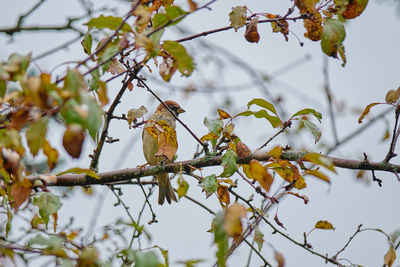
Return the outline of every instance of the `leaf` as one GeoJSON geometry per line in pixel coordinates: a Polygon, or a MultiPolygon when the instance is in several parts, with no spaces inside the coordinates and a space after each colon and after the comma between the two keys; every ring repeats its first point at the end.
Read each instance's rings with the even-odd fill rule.
{"type": "Polygon", "coordinates": [[[200,140],[203,142],[209,140],[217,140],[219,137],[219,135],[212,132],[209,133],[201,137],[200,140]]]}
{"type": "Polygon", "coordinates": [[[237,168],[236,159],[237,161],[237,156],[235,152],[233,150],[229,149],[228,149],[224,155],[222,157],[222,161],[221,166],[225,168],[224,169],[223,173],[220,174],[220,177],[229,177],[233,175],[236,172],[237,168]]]}
{"type": "Polygon", "coordinates": [[[282,123],[280,119],[278,117],[267,114],[269,113],[265,110],[261,110],[256,112],[250,111],[248,111],[250,110],[239,113],[234,117],[243,116],[248,116],[252,115],[256,117],[257,118],[264,118],[269,121],[272,127],[275,128],[282,125],[282,123]]]}
{"type": "Polygon", "coordinates": [[[185,47],[179,43],[175,41],[164,41],[164,42],[162,46],[163,50],[168,53],[177,61],[178,65],[178,69],[182,75],[186,76],[190,76],[194,69],[193,59],[192,58],[187,52],[185,47]]]}
{"type": "Polygon", "coordinates": [[[395,250],[393,246],[394,245],[390,245],[390,247],[386,254],[385,253],[384,260],[384,264],[388,266],[389,267],[391,267],[393,264],[396,258],[396,255],[395,250]]]}
{"type": "Polygon", "coordinates": [[[286,230],[287,230],[279,219],[277,215],[277,212],[274,217],[274,220],[278,225],[286,230]]]}
{"type": "Polygon", "coordinates": [[[63,89],[68,91],[72,93],[73,96],[77,95],[81,89],[85,89],[86,85],[83,77],[81,73],[76,69],[73,69],[69,70],[65,78],[63,89]]]}
{"type": "Polygon", "coordinates": [[[254,237],[254,241],[257,245],[258,247],[258,251],[261,252],[262,247],[265,240],[264,239],[264,234],[260,231],[258,227],[255,228],[254,237]]]}
{"type": "Polygon", "coordinates": [[[247,7],[245,6],[235,6],[237,7],[233,7],[231,12],[229,14],[230,26],[234,28],[236,32],[240,27],[243,27],[246,23],[246,19],[247,7]]]}
{"type": "Polygon", "coordinates": [[[276,115],[277,115],[277,113],[275,109],[274,105],[267,101],[263,99],[259,98],[255,98],[248,102],[247,107],[248,110],[252,105],[257,105],[270,111],[276,115]]]}
{"type": "Polygon", "coordinates": [[[302,174],[305,175],[310,175],[320,179],[323,181],[324,181],[330,184],[330,180],[329,177],[322,173],[317,169],[313,170],[307,170],[302,174]]]}
{"type": "Polygon", "coordinates": [[[214,217],[213,223],[214,242],[217,246],[217,250],[216,254],[218,267],[226,267],[226,256],[228,252],[228,244],[229,246],[228,240],[228,236],[225,230],[224,224],[225,220],[225,213],[221,212],[214,217]]]}
{"type": "Polygon", "coordinates": [[[349,0],[348,5],[347,3],[346,9],[342,14],[343,18],[348,19],[352,19],[358,17],[365,9],[368,3],[368,0],[349,0]]]}
{"type": "Polygon", "coordinates": [[[315,229],[334,230],[335,229],[331,223],[330,222],[323,220],[321,220],[319,221],[315,224],[315,229]]]}
{"type": "Polygon", "coordinates": [[[138,250],[137,249],[134,253],[135,257],[135,267],[159,267],[160,265],[157,255],[153,252],[152,251],[148,252],[142,252],[138,250]]]}
{"type": "Polygon", "coordinates": [[[189,186],[188,182],[184,179],[182,175],[179,175],[177,180],[178,186],[177,192],[179,199],[184,196],[186,196],[187,192],[189,188],[189,186]]]}
{"type": "Polygon", "coordinates": [[[278,265],[278,267],[283,267],[285,262],[282,254],[276,251],[274,252],[275,260],[277,261],[278,265]]]}
{"type": "Polygon", "coordinates": [[[332,161],[320,154],[313,152],[308,152],[310,153],[306,153],[302,158],[302,160],[308,161],[320,166],[322,166],[333,172],[336,172],[334,168],[334,163],[333,165],[332,161]]]}
{"type": "Polygon", "coordinates": [[[209,129],[209,131],[218,135],[220,135],[223,129],[223,124],[222,120],[218,119],[211,119],[207,117],[205,117],[203,122],[205,126],[209,129]]]}
{"type": "Polygon", "coordinates": [[[276,159],[279,159],[281,156],[283,148],[280,146],[275,146],[274,148],[270,150],[267,154],[272,157],[276,159]]]}
{"type": "Polygon", "coordinates": [[[300,119],[298,120],[300,121],[304,124],[305,128],[313,134],[315,141],[316,144],[320,139],[321,137],[321,132],[315,124],[308,120],[300,119]]]}
{"type": "Polygon", "coordinates": [[[10,190],[10,194],[13,198],[14,200],[14,207],[15,211],[28,199],[32,190],[32,184],[29,179],[25,178],[22,182],[14,182],[11,186],[10,190]]]}
{"type": "Polygon", "coordinates": [[[307,38],[313,41],[317,41],[321,40],[321,36],[323,35],[322,18],[321,14],[316,10],[315,10],[311,12],[314,18],[310,19],[304,19],[303,24],[307,31],[304,35],[307,38]]]}
{"type": "Polygon", "coordinates": [[[84,37],[84,38],[81,42],[82,48],[83,46],[84,51],[87,55],[92,56],[91,50],[92,48],[92,35],[88,32],[87,32],[84,37]]]}
{"type": "Polygon", "coordinates": [[[260,38],[259,34],[257,30],[258,20],[259,19],[257,15],[256,17],[253,18],[249,24],[247,24],[246,29],[244,36],[247,41],[251,43],[258,43],[258,42],[260,38]]]}
{"type": "Polygon", "coordinates": [[[50,171],[54,169],[54,168],[58,162],[59,155],[57,149],[53,148],[47,140],[45,140],[43,147],[43,153],[46,155],[47,159],[47,164],[48,166],[50,171]]]}
{"type": "Polygon", "coordinates": [[[299,178],[295,180],[295,184],[294,185],[296,189],[301,190],[307,187],[307,183],[306,185],[305,180],[304,178],[300,176],[299,178]]]}
{"type": "MultiPolygon", "coordinates": [[[[165,9],[165,13],[156,13],[153,19],[153,29],[157,29],[162,27],[168,23],[187,13],[178,6],[169,6],[165,9]]],[[[173,25],[178,24],[180,20],[177,21],[168,25],[169,26],[173,25]]]]}
{"type": "MultiPolygon", "coordinates": [[[[124,21],[123,18],[119,17],[108,16],[100,15],[99,17],[90,19],[87,23],[83,24],[86,25],[90,28],[104,29],[106,28],[111,30],[116,31],[124,21]]],[[[124,23],[124,24],[120,30],[122,32],[132,32],[132,28],[126,23],[124,23]]]]}
{"type": "Polygon", "coordinates": [[[228,191],[228,187],[224,185],[220,185],[219,183],[217,190],[217,194],[218,198],[221,202],[225,204],[225,206],[228,206],[230,202],[230,196],[228,191]]]}
{"type": "Polygon", "coordinates": [[[251,151],[249,147],[245,144],[240,141],[238,141],[236,145],[236,153],[239,158],[248,157],[251,153],[251,151]]]}
{"type": "Polygon", "coordinates": [[[223,110],[219,109],[217,109],[219,116],[219,118],[220,120],[232,118],[230,114],[223,110]]]}
{"type": "Polygon", "coordinates": [[[318,119],[319,122],[321,122],[322,118],[322,114],[319,112],[315,110],[310,108],[306,108],[306,109],[301,110],[297,112],[293,115],[292,115],[291,119],[292,118],[303,115],[307,115],[309,114],[314,115],[314,117],[318,119]]]}
{"type": "Polygon", "coordinates": [[[120,63],[118,59],[114,58],[113,58],[110,63],[109,67],[107,71],[114,75],[117,75],[125,72],[126,70],[126,68],[120,63]]]}
{"type": "Polygon", "coordinates": [[[58,176],[69,173],[80,174],[85,174],[91,177],[99,180],[100,178],[95,171],[88,169],[81,168],[77,167],[74,167],[62,172],[57,173],[56,175],[58,176]]]}
{"type": "Polygon", "coordinates": [[[217,191],[218,187],[217,179],[215,174],[211,174],[213,175],[206,176],[199,185],[203,188],[207,195],[207,197],[211,195],[212,194],[217,191]]]}
{"type": "Polygon", "coordinates": [[[399,89],[395,90],[389,90],[386,95],[385,99],[386,103],[391,104],[392,104],[398,101],[398,100],[400,96],[400,86],[399,89]]]}
{"type": "Polygon", "coordinates": [[[129,126],[130,129],[131,127],[132,122],[136,122],[137,118],[143,117],[144,115],[148,113],[148,112],[147,108],[142,105],[141,107],[137,108],[133,108],[128,111],[127,115],[127,119],[129,126]]]}
{"type": "Polygon", "coordinates": [[[45,139],[47,131],[47,127],[48,119],[46,118],[41,118],[41,119],[31,124],[27,131],[26,132],[26,137],[28,145],[33,156],[36,156],[39,151],[43,146],[45,142],[45,139]]]}
{"type": "Polygon", "coordinates": [[[250,162],[249,167],[249,171],[251,175],[252,176],[248,178],[251,178],[259,182],[261,186],[265,189],[266,192],[269,192],[271,186],[273,182],[273,178],[268,172],[266,168],[260,164],[257,160],[253,159],[250,162]]]}
{"type": "Polygon", "coordinates": [[[358,123],[361,124],[365,116],[369,113],[371,108],[376,105],[377,105],[382,103],[372,103],[368,105],[367,105],[363,112],[360,116],[358,120],[358,123]]]}
{"type": "Polygon", "coordinates": [[[63,146],[70,156],[74,158],[79,158],[82,150],[82,145],[85,138],[85,133],[81,126],[77,124],[69,124],[71,125],[67,125],[67,128],[63,136],[63,146]]]}
{"type": "Polygon", "coordinates": [[[103,112],[99,105],[96,102],[93,97],[91,97],[86,91],[85,93],[81,93],[81,97],[82,103],[83,104],[88,108],[88,115],[86,123],[86,127],[88,130],[93,140],[96,140],[96,136],[100,127],[101,127],[102,123],[103,116],[103,112]]]}
{"type": "MultiPolygon", "coordinates": [[[[328,18],[324,18],[324,26],[321,39],[321,47],[324,53],[331,57],[337,58],[337,53],[339,49],[343,49],[342,43],[346,36],[345,29],[342,22],[338,20],[328,18]]],[[[342,52],[344,55],[344,50],[342,52]]]]}
{"type": "Polygon", "coordinates": [[[243,229],[241,221],[241,219],[245,217],[247,212],[247,210],[245,207],[238,203],[234,203],[234,204],[227,208],[225,212],[224,221],[224,229],[227,234],[233,238],[236,243],[240,243],[239,242],[242,238],[242,233],[243,229]]]}
{"type": "Polygon", "coordinates": [[[33,201],[33,205],[37,206],[39,209],[39,214],[42,219],[47,227],[48,222],[49,220],[49,216],[58,211],[59,209],[62,205],[58,196],[51,194],[53,193],[47,192],[39,192],[34,196],[33,201]]]}
{"type": "Polygon", "coordinates": [[[77,261],[77,266],[80,267],[99,266],[99,265],[97,262],[99,258],[99,254],[98,250],[94,247],[86,247],[82,249],[82,250],[77,261]]]}
{"type": "Polygon", "coordinates": [[[99,88],[96,91],[99,100],[101,104],[101,106],[104,106],[108,104],[109,103],[109,99],[107,95],[107,84],[105,82],[101,81],[99,81],[98,84],[99,84],[99,88]]]}

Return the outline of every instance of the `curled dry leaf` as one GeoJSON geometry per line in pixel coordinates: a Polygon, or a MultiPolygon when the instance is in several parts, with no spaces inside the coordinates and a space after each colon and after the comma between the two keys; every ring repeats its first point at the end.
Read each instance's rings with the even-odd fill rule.
{"type": "Polygon", "coordinates": [[[259,34],[257,30],[258,21],[258,17],[254,17],[251,21],[246,27],[246,30],[244,36],[247,41],[251,43],[258,43],[258,42],[260,38],[259,34]]]}

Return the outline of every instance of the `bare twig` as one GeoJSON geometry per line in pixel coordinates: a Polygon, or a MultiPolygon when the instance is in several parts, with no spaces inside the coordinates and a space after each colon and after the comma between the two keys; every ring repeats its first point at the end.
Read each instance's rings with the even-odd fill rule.
{"type": "Polygon", "coordinates": [[[328,57],[324,55],[323,60],[323,66],[324,86],[325,93],[328,101],[328,106],[329,114],[331,121],[331,126],[334,139],[334,143],[338,145],[339,141],[337,130],[336,121],[333,108],[332,95],[332,93],[330,89],[330,85],[329,72],[328,68],[329,64],[328,57]]]}
{"type": "Polygon", "coordinates": [[[343,252],[347,247],[353,239],[358,233],[360,233],[362,225],[363,224],[360,224],[357,229],[355,233],[350,237],[348,241],[344,246],[344,247],[337,252],[333,257],[332,255],[332,258],[337,259],[337,258],[341,252],[343,252]]]}
{"type": "Polygon", "coordinates": [[[395,115],[395,124],[393,130],[393,134],[390,146],[390,148],[384,160],[384,162],[388,162],[394,157],[396,157],[396,155],[394,152],[398,137],[400,133],[400,127],[398,127],[398,123],[400,114],[400,105],[398,105],[396,106],[395,115]]]}

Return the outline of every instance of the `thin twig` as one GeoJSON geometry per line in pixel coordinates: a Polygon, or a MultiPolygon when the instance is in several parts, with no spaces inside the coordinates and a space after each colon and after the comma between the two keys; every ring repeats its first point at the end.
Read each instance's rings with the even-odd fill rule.
{"type": "Polygon", "coordinates": [[[148,85],[144,82],[142,78],[138,77],[137,76],[138,81],[161,103],[171,114],[192,136],[204,149],[207,154],[208,150],[208,144],[201,141],[192,131],[189,127],[178,118],[175,114],[161,99],[158,95],[154,93],[154,91],[150,89],[148,85]]]}
{"type": "Polygon", "coordinates": [[[264,263],[264,266],[268,266],[272,267],[272,266],[261,254],[248,240],[244,239],[243,241],[257,254],[264,263]]]}
{"type": "Polygon", "coordinates": [[[334,143],[338,145],[339,141],[337,130],[336,121],[333,108],[332,93],[330,89],[330,85],[329,72],[328,68],[329,64],[328,57],[324,55],[323,60],[323,66],[324,86],[325,93],[328,101],[328,106],[329,114],[331,121],[331,126],[334,139],[334,143]]]}
{"type": "Polygon", "coordinates": [[[338,255],[345,250],[350,243],[357,234],[360,233],[362,225],[363,224],[360,224],[357,229],[355,233],[350,237],[348,241],[344,246],[344,247],[337,252],[333,257],[332,255],[332,258],[337,259],[338,255]]]}
{"type": "Polygon", "coordinates": [[[398,124],[400,113],[400,105],[398,105],[397,107],[396,105],[395,116],[395,124],[393,130],[393,134],[390,146],[390,148],[384,160],[385,163],[389,162],[390,160],[391,159],[397,155],[394,152],[398,137],[400,133],[400,126],[398,129],[398,124]]]}
{"type": "Polygon", "coordinates": [[[152,215],[152,219],[148,224],[156,223],[159,221],[157,221],[155,212],[154,212],[150,202],[145,191],[143,186],[140,181],[139,179],[138,182],[138,183],[144,195],[146,203],[148,204],[150,211],[152,215]]]}

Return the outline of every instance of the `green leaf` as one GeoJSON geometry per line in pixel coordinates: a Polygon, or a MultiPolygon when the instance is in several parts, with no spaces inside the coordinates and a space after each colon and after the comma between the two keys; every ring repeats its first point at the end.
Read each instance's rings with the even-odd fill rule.
{"type": "Polygon", "coordinates": [[[189,186],[188,182],[184,179],[182,175],[179,175],[178,180],[177,178],[178,187],[177,191],[179,199],[180,198],[186,195],[189,188],[189,186]]]}
{"type": "Polygon", "coordinates": [[[346,36],[345,29],[343,23],[338,20],[333,19],[329,18],[324,18],[324,26],[321,39],[321,47],[324,53],[331,57],[337,58],[337,53],[341,48],[344,57],[344,49],[342,43],[346,36]]]}
{"type": "Polygon", "coordinates": [[[99,62],[97,63],[103,62],[107,62],[103,64],[102,67],[103,72],[107,71],[111,63],[111,61],[110,59],[114,57],[116,55],[120,48],[119,49],[118,44],[119,43],[115,42],[111,44],[110,44],[105,48],[104,53],[100,54],[98,54],[99,57],[97,61],[99,62]]]}
{"type": "Polygon", "coordinates": [[[320,140],[321,136],[321,132],[315,124],[310,121],[301,119],[299,119],[304,125],[306,129],[312,133],[315,139],[315,143],[316,143],[320,140]]]}
{"type": "Polygon", "coordinates": [[[220,135],[223,129],[223,121],[218,119],[211,119],[207,117],[205,117],[203,122],[205,126],[209,129],[209,131],[218,135],[220,135]]]}
{"type": "Polygon", "coordinates": [[[37,121],[30,125],[30,126],[26,132],[26,137],[28,145],[33,156],[36,156],[40,149],[43,147],[45,140],[47,129],[48,119],[45,117],[37,121]]]}
{"type": "Polygon", "coordinates": [[[84,92],[86,93],[81,94],[82,103],[88,108],[88,114],[86,128],[88,129],[89,133],[93,139],[94,141],[96,138],[96,134],[97,136],[98,131],[102,124],[103,114],[103,112],[99,105],[96,102],[93,97],[91,97],[88,93],[84,92]]]}
{"type": "Polygon", "coordinates": [[[213,175],[207,176],[205,177],[200,184],[201,187],[203,188],[207,195],[207,197],[214,193],[215,193],[218,188],[217,178],[215,174],[211,174],[213,175]]]}
{"type": "Polygon", "coordinates": [[[272,112],[276,115],[278,116],[276,111],[274,105],[267,101],[263,99],[259,98],[254,98],[256,99],[252,99],[247,105],[247,109],[248,109],[253,105],[257,105],[266,109],[272,112]]]}
{"type": "Polygon", "coordinates": [[[91,177],[99,180],[100,178],[97,174],[97,173],[92,170],[88,169],[78,168],[80,167],[74,167],[62,172],[55,174],[58,176],[69,173],[80,174],[85,174],[91,177]]]}
{"type": "Polygon", "coordinates": [[[317,118],[319,122],[321,122],[322,116],[322,114],[313,109],[309,108],[307,108],[302,110],[301,110],[297,112],[293,115],[292,114],[292,118],[298,116],[302,115],[306,115],[311,114],[315,116],[315,118],[317,118]]]}
{"type": "Polygon", "coordinates": [[[34,196],[33,200],[33,204],[39,208],[39,214],[42,219],[46,225],[46,228],[49,221],[49,216],[57,212],[57,211],[62,205],[58,196],[51,194],[53,193],[47,192],[39,192],[34,196]]]}
{"type": "Polygon", "coordinates": [[[239,29],[237,28],[243,27],[246,23],[246,19],[247,7],[245,6],[235,6],[237,7],[233,7],[232,10],[229,14],[230,26],[234,28],[236,32],[239,29]]]}
{"type": "Polygon", "coordinates": [[[46,237],[42,236],[44,235],[38,234],[32,238],[29,240],[28,240],[27,244],[30,248],[33,245],[38,245],[50,247],[60,247],[62,244],[64,240],[64,239],[58,236],[53,235],[53,236],[46,237]]]}
{"type": "Polygon", "coordinates": [[[281,120],[278,117],[270,115],[266,110],[261,110],[256,112],[250,111],[245,111],[238,114],[234,117],[243,116],[248,116],[252,115],[256,117],[257,118],[264,118],[269,121],[272,127],[275,128],[281,126],[282,124],[281,120]]]}
{"type": "Polygon", "coordinates": [[[86,85],[86,84],[82,75],[77,69],[72,69],[70,70],[69,70],[65,78],[64,86],[63,89],[66,90],[70,91],[74,96],[77,95],[80,90],[85,89],[86,85]]]}
{"type": "MultiPolygon", "coordinates": [[[[187,13],[178,6],[169,6],[165,9],[165,13],[158,13],[154,16],[153,21],[153,29],[157,29],[165,25],[171,21],[187,13]]],[[[180,22],[180,20],[179,20],[175,22],[168,25],[168,26],[173,25],[174,25],[180,22]]]]}
{"type": "Polygon", "coordinates": [[[254,242],[257,244],[259,252],[261,251],[264,241],[265,241],[263,237],[264,237],[264,234],[260,231],[258,227],[255,228],[254,237],[254,242]]]}
{"type": "Polygon", "coordinates": [[[237,155],[233,150],[229,149],[228,149],[224,155],[222,157],[222,161],[221,166],[225,167],[224,168],[224,170],[220,177],[229,177],[233,175],[236,171],[237,169],[237,165],[236,161],[237,159],[237,155]]]}
{"type": "Polygon", "coordinates": [[[169,53],[178,63],[178,69],[182,75],[186,76],[190,76],[194,69],[193,59],[192,58],[187,52],[185,47],[179,43],[174,41],[164,41],[163,46],[162,46],[165,52],[169,53]]]}
{"type": "Polygon", "coordinates": [[[84,38],[81,43],[82,46],[84,50],[84,52],[90,56],[92,56],[91,50],[92,46],[92,35],[88,32],[87,32],[84,37],[84,38]]]}
{"type": "MultiPolygon", "coordinates": [[[[123,22],[123,18],[119,17],[108,16],[100,15],[99,17],[90,19],[87,23],[83,24],[86,25],[90,28],[104,29],[106,28],[114,31],[117,30],[122,23],[123,22]]],[[[122,27],[120,31],[123,32],[132,32],[132,29],[126,22],[122,27]]]]}
{"type": "Polygon", "coordinates": [[[217,259],[217,263],[219,267],[225,267],[226,265],[226,256],[228,252],[228,236],[224,228],[224,214],[225,213],[221,212],[216,215],[216,216],[213,221],[213,223],[214,241],[217,246],[217,250],[216,255],[217,259]]]}
{"type": "Polygon", "coordinates": [[[135,251],[134,256],[135,254],[135,267],[159,267],[159,263],[160,265],[157,255],[153,252],[147,252],[145,253],[141,251],[135,251]]]}

